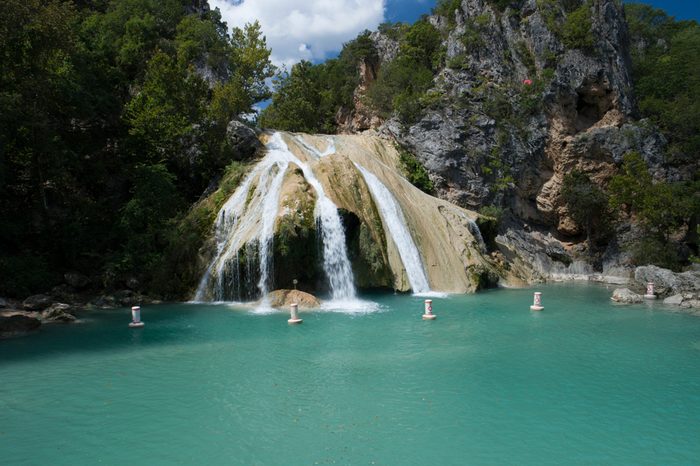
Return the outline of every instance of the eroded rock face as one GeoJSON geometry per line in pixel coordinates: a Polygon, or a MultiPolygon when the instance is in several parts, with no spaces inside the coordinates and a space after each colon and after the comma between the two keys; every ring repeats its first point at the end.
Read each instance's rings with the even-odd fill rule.
{"type": "MultiPolygon", "coordinates": [[[[445,18],[429,17],[429,22],[448,35],[445,41],[447,66],[437,74],[431,93],[440,97],[416,122],[405,124],[393,118],[383,123],[377,130],[411,150],[428,170],[441,198],[473,211],[487,205],[499,205],[511,213],[507,231],[501,232],[509,250],[535,259],[534,267],[521,273],[534,280],[596,273],[620,282],[629,279],[631,267],[626,254],[615,239],[601,257],[592,258],[582,243],[585,233],[570,216],[561,195],[564,176],[576,169],[586,174],[595,183],[604,188],[618,170],[626,153],[636,150],[647,162],[654,179],[680,181],[693,174],[665,164],[662,156],[666,141],[649,121],[638,121],[632,89],[628,31],[621,5],[613,0],[593,1],[590,11],[594,44],[590,50],[565,47],[560,34],[553,31],[543,2],[528,0],[519,2],[519,11],[498,12],[491,1],[463,0],[456,14],[454,27],[445,18]],[[499,115],[492,104],[497,99],[513,104],[510,115],[499,115]],[[592,267],[572,266],[566,256],[575,261],[590,263],[592,267]],[[477,47],[464,39],[475,32],[478,37],[477,47]],[[567,254],[552,258],[551,249],[565,249],[567,254]],[[528,100],[532,91],[543,98],[538,104],[528,100]],[[541,242],[542,235],[552,238],[541,242]]],[[[380,59],[373,77],[400,52],[397,41],[377,31],[371,35],[380,59]]],[[[345,109],[343,131],[359,131],[374,127],[360,102],[355,111],[345,109]]],[[[567,15],[562,2],[556,2],[556,21],[563,22],[567,15]]],[[[362,94],[372,80],[368,78],[357,90],[362,94]]]]}
{"type": "Polygon", "coordinates": [[[655,292],[660,296],[666,296],[700,292],[700,271],[689,271],[681,273],[676,273],[670,270],[655,266],[636,267],[634,277],[639,287],[645,287],[648,282],[654,283],[655,292]]]}

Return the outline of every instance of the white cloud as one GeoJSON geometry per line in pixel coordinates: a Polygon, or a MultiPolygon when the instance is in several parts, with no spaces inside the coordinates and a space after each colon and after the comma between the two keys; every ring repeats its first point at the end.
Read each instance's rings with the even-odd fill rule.
{"type": "Polygon", "coordinates": [[[272,50],[272,59],[275,64],[288,66],[303,59],[312,60],[323,60],[332,52],[340,51],[343,43],[354,38],[365,29],[373,30],[384,20],[385,0],[244,0],[209,0],[211,8],[219,8],[229,27],[241,27],[246,23],[251,23],[258,20],[267,39],[267,44],[272,50]]]}

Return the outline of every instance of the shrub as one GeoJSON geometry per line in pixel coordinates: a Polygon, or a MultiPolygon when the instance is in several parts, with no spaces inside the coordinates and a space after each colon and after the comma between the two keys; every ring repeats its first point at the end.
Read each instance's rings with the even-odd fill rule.
{"type": "Polygon", "coordinates": [[[592,32],[591,13],[591,7],[589,2],[587,2],[569,14],[561,29],[561,39],[565,46],[569,48],[576,48],[586,50],[591,50],[596,42],[592,32]]]}
{"type": "Polygon", "coordinates": [[[421,190],[431,195],[435,193],[435,188],[432,180],[430,180],[428,172],[415,156],[403,148],[397,145],[396,148],[399,153],[399,160],[401,164],[402,170],[408,181],[421,190]]]}

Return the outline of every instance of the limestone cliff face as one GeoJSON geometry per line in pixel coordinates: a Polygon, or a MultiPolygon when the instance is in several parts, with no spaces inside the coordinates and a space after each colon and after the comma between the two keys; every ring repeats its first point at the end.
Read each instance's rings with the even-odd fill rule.
{"type": "MultiPolygon", "coordinates": [[[[531,280],[569,270],[581,230],[569,216],[560,195],[564,175],[578,169],[604,187],[621,164],[622,156],[633,149],[643,155],[657,178],[674,177],[662,163],[664,139],[649,123],[637,120],[632,86],[627,27],[621,5],[613,0],[597,0],[587,3],[591,20],[592,45],[580,48],[565,44],[560,31],[569,14],[561,2],[523,0],[501,12],[487,0],[463,0],[452,22],[436,15],[428,20],[446,36],[447,66],[436,76],[432,93],[439,96],[438,101],[425,111],[419,121],[407,126],[395,119],[385,122],[379,130],[413,151],[428,170],[441,198],[473,210],[491,204],[505,207],[512,214],[500,238],[502,249],[518,251],[528,258],[530,253],[521,248],[526,244],[534,231],[548,238],[536,252],[542,255],[530,269],[531,280]]],[[[376,32],[373,36],[382,64],[395,57],[396,42],[376,32]]],[[[610,250],[607,267],[617,267],[622,260],[610,250]]]]}

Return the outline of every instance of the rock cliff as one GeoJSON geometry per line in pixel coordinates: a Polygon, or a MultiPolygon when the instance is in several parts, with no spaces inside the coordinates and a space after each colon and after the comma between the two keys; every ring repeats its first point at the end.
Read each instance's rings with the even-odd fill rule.
{"type": "MultiPolygon", "coordinates": [[[[613,275],[629,276],[631,271],[615,240],[591,265],[582,240],[582,228],[571,218],[561,195],[564,176],[576,169],[586,174],[596,184],[604,188],[620,166],[623,155],[633,150],[643,155],[655,179],[677,179],[683,175],[663,165],[664,138],[648,121],[638,121],[632,87],[628,30],[621,4],[613,0],[577,1],[527,0],[512,2],[503,10],[488,0],[462,0],[453,17],[431,16],[428,21],[443,34],[447,66],[439,71],[429,92],[432,102],[415,123],[407,123],[395,117],[381,123],[360,104],[353,115],[346,115],[345,131],[374,128],[412,151],[429,172],[440,198],[474,211],[493,204],[506,212],[497,243],[504,254],[522,259],[522,273],[530,280],[583,276],[599,271],[613,275]],[[566,34],[569,23],[579,21],[578,13],[591,22],[587,35],[573,38],[566,34]]],[[[397,55],[398,42],[377,31],[371,35],[380,57],[377,68],[368,73],[363,63],[363,78],[355,100],[359,103],[372,78],[397,55]]]]}

